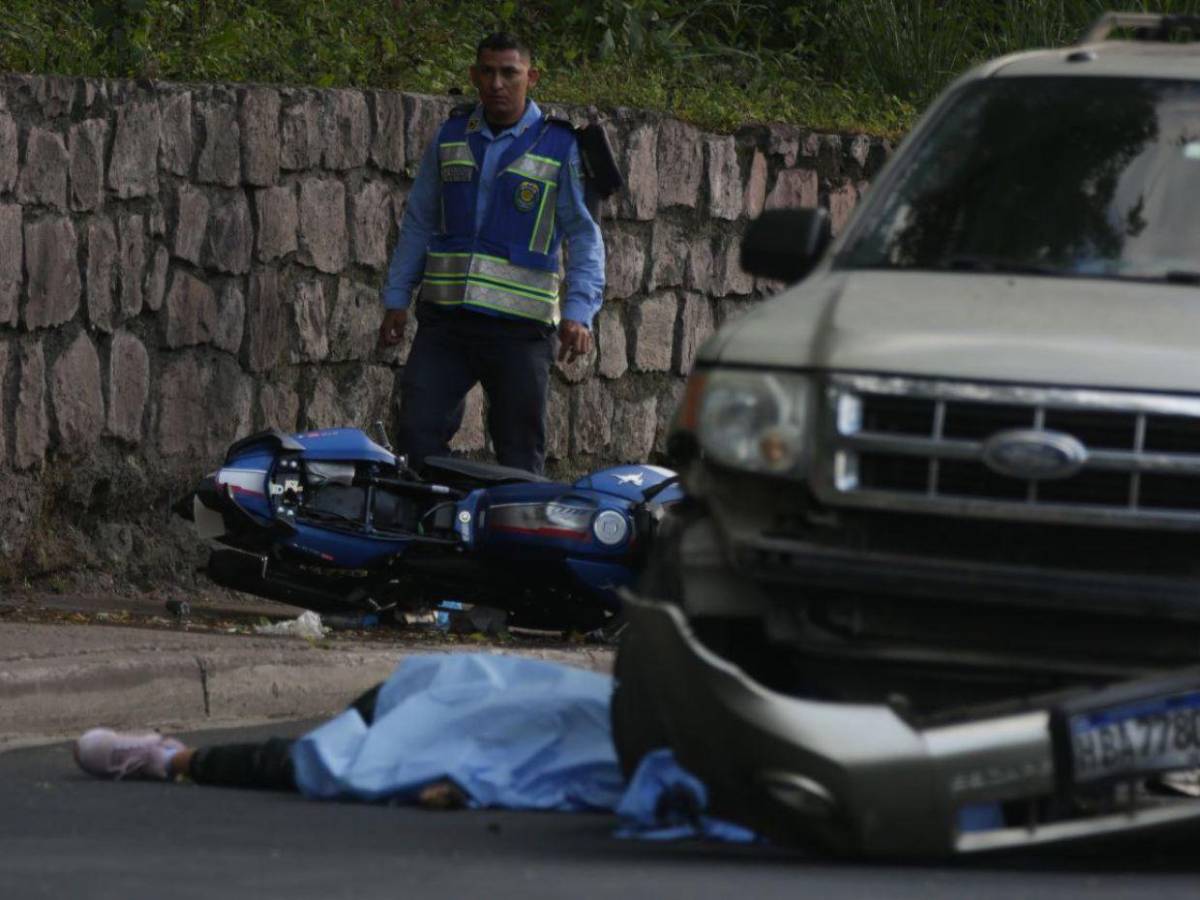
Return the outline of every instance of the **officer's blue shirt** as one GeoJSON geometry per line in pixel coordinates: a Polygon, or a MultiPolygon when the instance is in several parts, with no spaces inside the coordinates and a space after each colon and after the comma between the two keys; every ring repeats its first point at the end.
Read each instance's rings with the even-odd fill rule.
{"type": "MultiPolygon", "coordinates": [[[[605,253],[600,229],[585,206],[579,148],[572,145],[567,163],[560,172],[556,206],[557,224],[567,242],[566,267],[567,292],[562,307],[562,318],[590,326],[603,300],[605,253]]],[[[413,292],[422,280],[429,241],[436,230],[439,215],[441,186],[438,162],[438,144],[436,138],[427,147],[409,196],[397,243],[392,256],[383,292],[384,305],[388,309],[406,309],[410,305],[413,292]]],[[[476,214],[476,232],[480,229],[485,217],[500,159],[506,148],[542,115],[538,107],[531,99],[520,121],[497,134],[493,133],[481,109],[475,110],[481,121],[480,134],[489,142],[481,165],[476,214]]]]}

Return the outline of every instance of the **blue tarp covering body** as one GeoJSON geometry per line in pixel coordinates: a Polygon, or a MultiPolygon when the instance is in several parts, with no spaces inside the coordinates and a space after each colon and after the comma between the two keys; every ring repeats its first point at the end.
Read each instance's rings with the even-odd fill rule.
{"type": "Polygon", "coordinates": [[[307,797],[412,802],[423,786],[446,778],[456,782],[475,806],[572,811],[613,809],[625,790],[608,726],[611,679],[603,675],[529,659],[485,654],[438,654],[408,658],[390,677],[378,694],[373,722],[369,727],[355,710],[349,709],[300,740],[292,751],[299,787],[307,797]]]}
{"type": "Polygon", "coordinates": [[[701,837],[733,843],[750,843],[758,839],[755,833],[739,825],[705,815],[704,811],[707,807],[707,790],[701,781],[680,766],[669,749],[659,749],[648,754],[639,765],[616,809],[620,822],[617,836],[653,840],[676,840],[701,837]]]}
{"type": "Polygon", "coordinates": [[[348,710],[299,740],[292,750],[299,790],[310,798],[412,803],[425,785],[448,779],[458,784],[475,807],[575,811],[617,811],[622,835],[660,839],[701,836],[737,841],[753,840],[753,833],[703,815],[707,795],[701,782],[679,767],[668,750],[653,753],[646,759],[627,788],[623,781],[611,738],[609,707],[612,685],[610,677],[540,661],[488,654],[436,654],[409,658],[398,667],[379,692],[371,725],[367,725],[355,709],[348,710]]]}

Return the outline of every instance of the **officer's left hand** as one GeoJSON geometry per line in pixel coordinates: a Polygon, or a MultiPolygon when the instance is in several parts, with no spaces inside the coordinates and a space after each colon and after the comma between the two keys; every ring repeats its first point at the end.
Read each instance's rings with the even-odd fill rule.
{"type": "Polygon", "coordinates": [[[570,363],[589,352],[592,344],[592,336],[590,330],[580,323],[569,320],[564,320],[560,323],[559,330],[560,348],[559,346],[558,361],[570,363]]]}

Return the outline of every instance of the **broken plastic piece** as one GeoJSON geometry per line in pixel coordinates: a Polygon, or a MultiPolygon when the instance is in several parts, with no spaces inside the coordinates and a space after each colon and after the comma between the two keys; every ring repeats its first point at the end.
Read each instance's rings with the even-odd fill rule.
{"type": "Polygon", "coordinates": [[[316,612],[306,611],[295,619],[264,625],[255,626],[255,634],[266,635],[298,637],[313,640],[322,638],[328,630],[322,626],[321,618],[316,612]]]}

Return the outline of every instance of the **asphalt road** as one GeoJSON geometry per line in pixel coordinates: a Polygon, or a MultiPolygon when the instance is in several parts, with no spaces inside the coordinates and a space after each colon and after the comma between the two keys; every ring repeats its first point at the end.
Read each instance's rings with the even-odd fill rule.
{"type": "MultiPolygon", "coordinates": [[[[1200,897],[1200,836],[1192,843],[992,859],[963,864],[882,865],[845,862],[780,850],[695,843],[657,844],[613,839],[611,819],[604,816],[483,812],[431,812],[411,809],[309,802],[293,795],[141,782],[111,783],[94,780],[77,771],[65,745],[0,753],[0,899],[31,898],[222,898],[321,898],[621,898],[873,898],[1023,898],[1200,897]]],[[[253,740],[303,726],[204,733],[198,741],[253,740]]]]}

